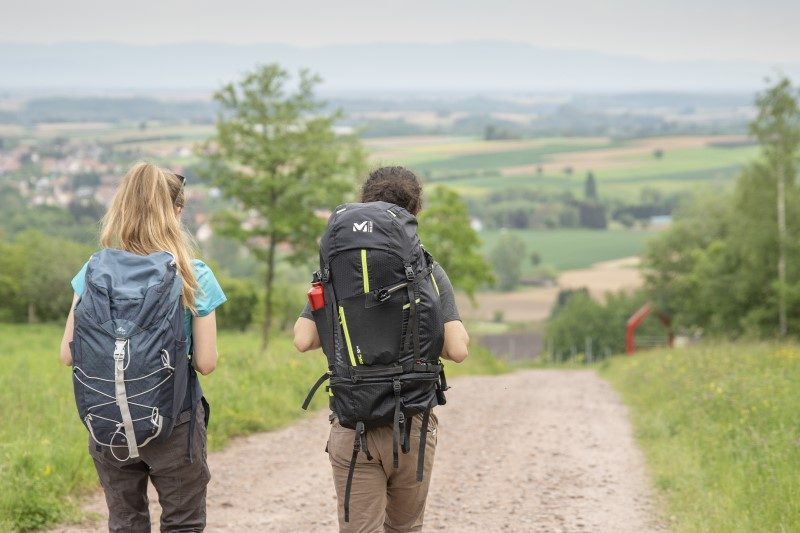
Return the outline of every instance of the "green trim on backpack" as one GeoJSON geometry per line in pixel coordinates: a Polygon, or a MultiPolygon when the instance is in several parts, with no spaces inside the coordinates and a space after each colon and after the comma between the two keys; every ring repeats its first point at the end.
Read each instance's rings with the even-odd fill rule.
{"type": "Polygon", "coordinates": [[[365,294],[370,292],[369,274],[368,270],[367,255],[367,250],[362,248],[361,253],[362,276],[363,280],[363,289],[365,294]]]}
{"type": "Polygon", "coordinates": [[[352,366],[357,366],[356,360],[354,354],[348,329],[344,309],[341,305],[339,307],[340,320],[345,338],[349,356],[350,360],[352,366]]]}

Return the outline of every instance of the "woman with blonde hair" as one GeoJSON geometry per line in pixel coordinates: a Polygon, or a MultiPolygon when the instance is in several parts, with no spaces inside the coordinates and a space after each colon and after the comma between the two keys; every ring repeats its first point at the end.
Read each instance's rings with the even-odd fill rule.
{"type": "Polygon", "coordinates": [[[101,224],[100,251],[93,255],[71,282],[75,293],[59,352],[62,362],[72,368],[79,415],[89,431],[89,448],[109,507],[109,531],[150,531],[147,486],[149,479],[157,490],[162,509],[161,531],[203,531],[206,520],[206,487],[211,477],[206,461],[206,428],[210,409],[201,392],[197,372],[206,375],[214,370],[217,362],[215,309],[227,300],[210,267],[194,257],[194,246],[180,219],[185,201],[186,178],[147,163],[138,163],[125,175],[101,224]]]}

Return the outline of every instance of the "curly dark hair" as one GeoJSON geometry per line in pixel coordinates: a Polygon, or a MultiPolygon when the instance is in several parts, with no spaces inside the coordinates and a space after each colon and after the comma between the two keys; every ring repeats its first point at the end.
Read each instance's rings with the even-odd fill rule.
{"type": "Polygon", "coordinates": [[[378,168],[370,172],[361,189],[361,202],[383,201],[393,203],[405,209],[414,215],[418,214],[422,207],[422,187],[420,181],[414,172],[402,166],[390,166],[378,168]]]}

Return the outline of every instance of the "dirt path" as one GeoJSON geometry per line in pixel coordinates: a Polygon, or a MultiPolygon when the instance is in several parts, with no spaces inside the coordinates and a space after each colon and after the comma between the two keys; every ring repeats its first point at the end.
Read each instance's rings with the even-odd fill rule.
{"type": "MultiPolygon", "coordinates": [[[[641,455],[634,443],[625,408],[612,388],[591,371],[532,370],[495,377],[472,377],[455,380],[446,406],[437,410],[440,420],[440,435],[426,519],[426,529],[460,532],[518,531],[567,532],[637,532],[665,530],[655,513],[641,455]]],[[[288,428],[236,440],[227,449],[209,456],[213,477],[208,496],[209,531],[336,531],[334,493],[325,448],[328,424],[325,413],[318,413],[288,428]]],[[[103,523],[90,526],[59,528],[63,532],[103,531],[103,523]]],[[[105,510],[101,495],[87,504],[89,509],[102,514],[105,510]]]]}

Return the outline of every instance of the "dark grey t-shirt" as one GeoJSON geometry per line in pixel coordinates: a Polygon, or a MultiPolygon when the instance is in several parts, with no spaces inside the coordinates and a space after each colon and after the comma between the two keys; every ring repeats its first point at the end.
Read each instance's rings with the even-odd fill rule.
{"type": "MultiPolygon", "coordinates": [[[[440,303],[445,323],[452,321],[461,320],[459,312],[456,305],[454,291],[451,283],[443,268],[436,262],[433,272],[433,275],[439,290],[440,303]]],[[[308,319],[313,320],[313,316],[308,303],[307,302],[300,316],[308,319]]]]}

